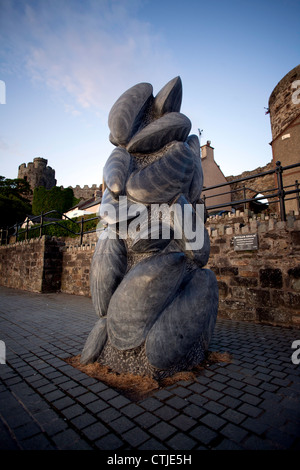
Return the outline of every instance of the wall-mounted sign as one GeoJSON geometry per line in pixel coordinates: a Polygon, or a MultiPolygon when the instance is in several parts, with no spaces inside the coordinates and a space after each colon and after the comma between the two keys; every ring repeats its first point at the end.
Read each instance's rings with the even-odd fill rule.
{"type": "Polygon", "coordinates": [[[253,234],[248,234],[236,236],[234,238],[234,249],[235,251],[256,250],[258,249],[258,237],[257,233],[253,234]]]}

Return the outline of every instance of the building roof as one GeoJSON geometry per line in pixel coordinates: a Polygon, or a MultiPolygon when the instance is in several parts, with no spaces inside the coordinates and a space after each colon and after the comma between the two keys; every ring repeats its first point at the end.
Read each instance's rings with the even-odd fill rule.
{"type": "Polygon", "coordinates": [[[101,203],[102,197],[100,196],[98,197],[94,197],[87,200],[80,201],[79,203],[72,207],[67,210],[66,212],[68,212],[75,209],[84,210],[87,208],[92,207],[101,203]]]}

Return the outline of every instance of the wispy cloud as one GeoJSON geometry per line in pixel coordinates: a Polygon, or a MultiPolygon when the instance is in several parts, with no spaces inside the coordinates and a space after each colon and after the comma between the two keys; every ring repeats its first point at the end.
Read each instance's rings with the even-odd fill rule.
{"type": "Polygon", "coordinates": [[[0,136],[0,150],[6,150],[10,147],[9,146],[0,136]]]}
{"type": "Polygon", "coordinates": [[[71,109],[90,108],[106,112],[118,96],[128,87],[140,81],[159,81],[162,85],[166,79],[170,79],[170,66],[172,68],[172,55],[165,45],[163,36],[154,32],[150,23],[138,19],[139,0],[85,0],[84,2],[76,0],[36,0],[19,2],[15,0],[1,2],[0,39],[5,46],[2,52],[2,62],[7,68],[17,73],[25,71],[32,80],[43,83],[57,93],[67,92],[74,105],[71,109]]]}

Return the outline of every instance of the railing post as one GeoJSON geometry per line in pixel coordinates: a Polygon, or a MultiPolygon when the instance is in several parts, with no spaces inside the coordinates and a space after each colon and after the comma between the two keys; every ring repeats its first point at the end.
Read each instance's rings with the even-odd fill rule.
{"type": "Polygon", "coordinates": [[[299,185],[298,180],[296,180],[295,183],[296,190],[299,192],[296,194],[297,201],[297,204],[298,212],[300,212],[300,200],[299,185]]]}
{"type": "Polygon", "coordinates": [[[6,246],[8,243],[8,236],[9,232],[9,228],[7,225],[6,232],[6,246]]]}
{"type": "Polygon", "coordinates": [[[276,164],[277,183],[278,187],[278,194],[280,207],[280,211],[281,221],[286,221],[285,200],[284,202],[285,193],[283,185],[283,181],[282,176],[283,170],[280,161],[277,161],[276,164]]]}
{"type": "Polygon", "coordinates": [[[42,237],[43,231],[43,222],[44,218],[43,213],[42,211],[40,218],[41,216],[40,225],[40,237],[42,237]]]}
{"type": "Polygon", "coordinates": [[[84,217],[82,217],[81,219],[81,223],[80,238],[80,246],[82,245],[83,239],[83,235],[84,221],[84,217]]]}
{"type": "MultiPolygon", "coordinates": [[[[246,188],[244,183],[243,188],[243,199],[246,200],[246,188]]],[[[243,203],[244,209],[244,213],[246,210],[246,202],[243,203]]]]}
{"type": "Polygon", "coordinates": [[[29,220],[27,217],[26,231],[26,240],[28,240],[28,232],[29,220]]]}

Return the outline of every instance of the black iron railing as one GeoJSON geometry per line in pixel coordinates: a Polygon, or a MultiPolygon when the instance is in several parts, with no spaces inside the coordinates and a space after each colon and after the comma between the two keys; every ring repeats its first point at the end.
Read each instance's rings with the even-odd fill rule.
{"type": "Polygon", "coordinates": [[[296,199],[298,212],[300,208],[299,182],[296,179],[295,184],[284,186],[283,181],[283,173],[288,170],[300,167],[300,163],[290,165],[283,167],[280,161],[276,161],[276,168],[268,171],[258,173],[241,178],[235,179],[231,181],[208,187],[203,188],[202,197],[206,205],[206,209],[210,212],[226,207],[237,207],[241,206],[246,207],[246,203],[255,202],[267,199],[271,202],[279,204],[279,210],[281,221],[286,221],[286,214],[285,203],[289,200],[296,199]],[[230,187],[235,184],[263,177],[274,173],[276,176],[277,187],[271,188],[260,188],[259,193],[263,195],[249,198],[246,198],[246,191],[247,189],[257,193],[259,192],[243,185],[236,189],[223,192],[216,192],[208,196],[204,195],[206,191],[213,190],[226,187],[230,187]],[[219,204],[209,205],[209,199],[230,194],[232,196],[234,193],[242,191],[244,197],[238,200],[233,200],[231,196],[230,202],[223,202],[219,204]]]}
{"type": "MultiPolygon", "coordinates": [[[[292,185],[283,186],[283,173],[288,170],[300,167],[300,163],[282,167],[280,161],[277,161],[275,169],[247,176],[243,178],[239,178],[225,183],[203,188],[202,196],[208,212],[214,212],[218,209],[226,207],[242,207],[246,208],[246,203],[255,202],[267,199],[273,203],[278,203],[281,221],[286,221],[286,211],[285,204],[287,200],[296,199],[298,211],[300,212],[300,190],[298,180],[292,185]],[[235,184],[259,178],[271,174],[276,174],[277,187],[271,188],[261,188],[258,193],[263,195],[249,198],[246,197],[246,190],[250,190],[257,193],[257,191],[243,185],[235,189],[224,192],[218,192],[206,197],[205,192],[225,187],[230,187],[235,184]],[[227,203],[223,202],[219,204],[209,205],[209,199],[230,194],[231,201],[227,203]],[[243,198],[236,200],[232,199],[232,195],[242,191],[243,198]]],[[[59,226],[65,231],[66,235],[80,237],[80,246],[83,242],[83,237],[85,234],[97,232],[97,227],[90,230],[84,230],[85,224],[96,220],[100,221],[100,217],[92,217],[88,219],[83,217],[79,220],[74,220],[55,210],[53,210],[27,220],[25,229],[19,227],[25,223],[17,223],[13,226],[0,229],[0,244],[9,244],[9,239],[13,234],[16,242],[21,238],[28,240],[30,232],[38,229],[40,237],[46,233],[46,227],[51,225],[59,226]],[[47,222],[47,217],[51,214],[58,214],[61,218],[47,222]],[[63,221],[62,217],[70,222],[70,227],[62,223],[63,221]],[[35,220],[40,221],[33,226],[28,225],[35,220]]]]}
{"type": "Polygon", "coordinates": [[[40,237],[46,234],[48,226],[59,226],[67,236],[80,237],[80,245],[82,245],[84,235],[87,234],[97,232],[97,227],[90,230],[84,230],[85,226],[88,222],[97,221],[99,222],[100,218],[98,217],[85,218],[83,217],[79,220],[72,219],[56,210],[52,210],[37,216],[27,218],[24,227],[24,222],[15,224],[13,226],[0,229],[0,244],[8,244],[11,236],[15,237],[15,241],[22,239],[28,240],[33,232],[37,232],[40,237]],[[49,215],[58,215],[60,218],[49,220],[49,215]],[[68,220],[69,224],[63,223],[63,222],[68,220]]]}

